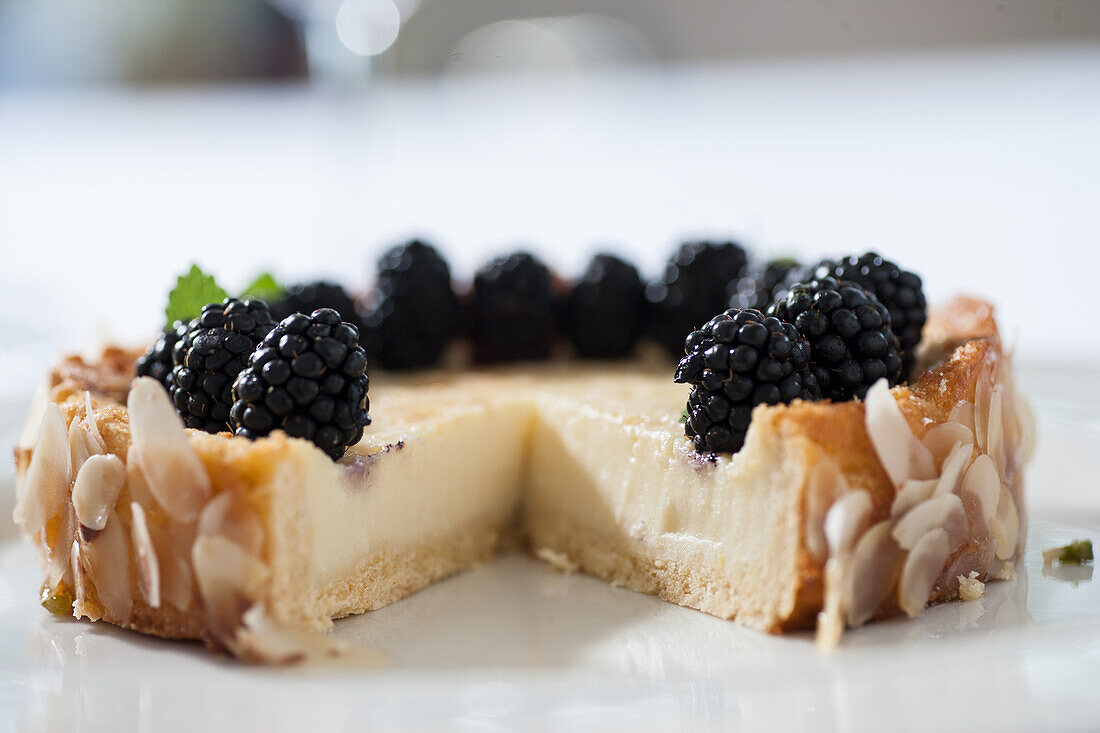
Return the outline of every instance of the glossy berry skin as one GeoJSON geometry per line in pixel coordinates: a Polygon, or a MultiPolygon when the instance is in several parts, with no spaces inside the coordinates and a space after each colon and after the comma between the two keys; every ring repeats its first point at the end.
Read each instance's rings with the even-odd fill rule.
{"type": "Polygon", "coordinates": [[[377,363],[385,369],[411,369],[429,367],[437,362],[457,330],[458,306],[452,287],[450,267],[435,248],[417,239],[387,250],[379,260],[375,284],[363,317],[365,328],[363,335],[364,345],[377,363]]]}
{"type": "Polygon", "coordinates": [[[646,289],[646,296],[649,306],[649,330],[652,337],[673,355],[679,356],[685,336],[705,322],[715,313],[723,311],[727,307],[729,286],[743,274],[747,261],[745,250],[734,242],[689,242],[682,245],[668,261],[661,277],[649,283],[646,289]]]}
{"type": "Polygon", "coordinates": [[[550,272],[546,265],[529,253],[520,251],[493,259],[475,274],[472,297],[471,330],[475,360],[481,363],[543,359],[549,356],[554,327],[554,302],[552,297],[550,272]]]}
{"type": "Polygon", "coordinates": [[[636,267],[611,254],[597,254],[590,262],[580,279],[574,284],[566,300],[564,322],[565,335],[581,357],[610,359],[626,356],[634,347],[643,329],[645,310],[644,287],[636,267]]]}
{"type": "Polygon", "coordinates": [[[892,328],[900,343],[902,363],[902,379],[909,377],[916,360],[916,351],[927,316],[926,300],[923,291],[921,278],[915,274],[904,270],[873,252],[869,252],[857,257],[853,255],[837,261],[823,261],[814,270],[814,277],[831,277],[855,282],[875,295],[890,313],[892,328]]]}
{"type": "Polygon", "coordinates": [[[352,324],[362,331],[363,325],[358,305],[349,293],[339,284],[328,281],[315,281],[290,285],[281,299],[271,304],[271,311],[276,323],[295,313],[310,314],[318,309],[329,308],[337,311],[343,320],[352,324]]]}
{"type": "Polygon", "coordinates": [[[794,325],[809,342],[812,350],[811,368],[821,388],[823,397],[839,402],[856,398],[863,399],[869,387],[883,377],[892,387],[900,381],[902,365],[897,337],[892,330],[889,311],[875,296],[855,283],[826,277],[793,286],[785,299],[779,301],[770,308],[768,313],[794,325]]]}
{"type": "Polygon", "coordinates": [[[687,404],[685,430],[697,452],[736,453],[743,446],[754,406],[762,404],[789,403],[796,399],[815,400],[820,398],[820,390],[810,369],[811,347],[794,326],[754,309],[729,309],[686,337],[684,353],[676,371],[675,382],[694,385],[687,404]]]}
{"type": "Polygon", "coordinates": [[[152,377],[161,383],[166,389],[170,387],[171,381],[171,374],[174,366],[173,357],[173,350],[176,343],[186,332],[187,324],[177,321],[171,327],[162,331],[158,338],[136,362],[136,375],[152,377]]]}
{"type": "Polygon", "coordinates": [[[212,303],[203,307],[199,316],[191,320],[173,347],[173,367],[169,391],[172,401],[187,427],[199,429],[214,433],[229,430],[229,410],[233,403],[232,389],[233,382],[244,367],[256,346],[275,325],[266,303],[259,300],[228,298],[221,303],[212,303]]]}
{"type": "Polygon", "coordinates": [[[728,290],[729,297],[728,308],[753,308],[763,312],[780,297],[785,297],[788,288],[796,282],[804,280],[804,268],[792,259],[778,259],[749,265],[742,277],[731,283],[728,290]]]}
{"type": "Polygon", "coordinates": [[[252,354],[247,368],[240,373],[232,388],[234,398],[230,418],[235,435],[255,439],[282,429],[288,436],[310,440],[335,461],[362,438],[364,425],[370,425],[366,352],[358,343],[359,334],[355,326],[342,320],[333,309],[319,309],[310,315],[293,314],[275,326],[252,354]]]}

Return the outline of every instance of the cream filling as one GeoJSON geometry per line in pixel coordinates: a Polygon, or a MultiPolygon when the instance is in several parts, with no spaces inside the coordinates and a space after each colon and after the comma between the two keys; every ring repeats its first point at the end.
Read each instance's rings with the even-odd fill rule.
{"type": "Polygon", "coordinates": [[[521,468],[530,410],[524,402],[507,401],[494,404],[469,404],[449,409],[391,441],[384,430],[357,448],[363,452],[333,471],[317,465],[318,474],[305,479],[304,508],[309,518],[309,581],[319,589],[356,571],[366,557],[446,538],[470,526],[505,526],[515,512],[521,486],[521,468]]]}

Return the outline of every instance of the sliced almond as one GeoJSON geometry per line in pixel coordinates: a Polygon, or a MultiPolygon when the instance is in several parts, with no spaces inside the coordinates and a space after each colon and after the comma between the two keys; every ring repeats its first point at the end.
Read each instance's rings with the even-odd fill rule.
{"type": "Polygon", "coordinates": [[[981,454],[976,458],[967,471],[963,479],[960,492],[963,496],[970,495],[974,497],[979,508],[985,527],[990,527],[996,511],[1001,492],[1001,483],[995,466],[989,455],[981,454]]]}
{"type": "Polygon", "coordinates": [[[1020,522],[1015,503],[1010,493],[1002,490],[994,517],[990,525],[990,531],[997,543],[996,557],[1001,560],[1011,559],[1016,553],[1019,538],[1020,522]]]}
{"type": "Polygon", "coordinates": [[[103,530],[109,515],[113,511],[126,480],[126,467],[118,457],[112,454],[90,456],[79,469],[73,487],[72,500],[77,519],[81,525],[93,530],[103,530]]]}
{"type": "Polygon", "coordinates": [[[102,530],[90,541],[84,542],[81,549],[87,559],[89,580],[95,588],[96,596],[104,610],[106,618],[115,623],[127,623],[131,617],[132,603],[130,588],[130,561],[127,535],[116,512],[112,511],[102,530]]]}
{"type": "Polygon", "coordinates": [[[89,436],[89,446],[94,448],[93,453],[107,453],[106,444],[99,430],[97,415],[94,409],[90,391],[85,391],[85,415],[83,419],[84,426],[89,436]]]}
{"type": "Polygon", "coordinates": [[[47,407],[41,422],[38,437],[13,515],[14,521],[19,524],[27,535],[34,536],[45,528],[47,521],[59,513],[67,502],[71,481],[72,466],[65,419],[56,403],[50,403],[47,407]]]}
{"type": "Polygon", "coordinates": [[[991,399],[989,417],[987,425],[987,443],[986,452],[993,460],[998,469],[998,473],[1002,476],[1006,476],[1006,463],[1007,459],[1004,434],[1004,426],[1003,401],[1005,389],[1000,384],[993,388],[991,399]]]}
{"type": "Polygon", "coordinates": [[[930,498],[934,493],[939,482],[939,479],[919,480],[908,480],[897,493],[891,507],[891,518],[897,518],[903,516],[916,506],[930,498]]]}
{"type": "Polygon", "coordinates": [[[935,490],[935,494],[956,493],[963,473],[970,464],[974,451],[973,443],[958,443],[944,462],[942,471],[935,490]]]}
{"type": "Polygon", "coordinates": [[[219,494],[209,501],[199,517],[198,530],[199,535],[219,535],[229,538],[254,555],[261,556],[263,551],[264,537],[264,530],[262,522],[256,512],[246,500],[235,492],[226,491],[219,494]]]}
{"type": "Polygon", "coordinates": [[[892,531],[892,535],[902,549],[911,550],[922,537],[933,529],[942,528],[947,531],[952,549],[957,547],[967,538],[968,526],[964,508],[961,499],[956,494],[937,494],[915,507],[897,522],[892,531]]]}
{"type": "Polygon", "coordinates": [[[951,550],[947,531],[942,528],[936,528],[929,531],[917,541],[909,552],[902,570],[898,588],[898,600],[900,608],[911,617],[919,616],[926,606],[936,579],[940,574],[951,550]]]}
{"type": "Polygon", "coordinates": [[[956,422],[948,421],[932,428],[927,431],[922,439],[923,444],[929,449],[937,466],[942,466],[950,453],[958,443],[973,445],[974,441],[973,431],[965,426],[956,422]]]}
{"type": "Polygon", "coordinates": [[[904,556],[890,532],[891,522],[887,519],[874,525],[865,532],[856,545],[844,576],[843,606],[847,609],[849,626],[858,626],[870,619],[890,594],[896,582],[904,556]]]}
{"type": "Polygon", "coordinates": [[[127,402],[132,440],[131,452],[139,464],[150,491],[164,510],[179,521],[189,522],[195,520],[211,494],[210,480],[201,461],[191,445],[182,422],[162,385],[150,377],[139,377],[132,383],[127,402]]]}
{"type": "Polygon", "coordinates": [[[848,493],[833,503],[826,514],[824,522],[824,532],[830,555],[836,556],[850,550],[868,521],[872,507],[871,496],[865,490],[856,490],[848,493]]]}
{"type": "Polygon", "coordinates": [[[931,453],[914,435],[888,387],[886,380],[882,379],[875,383],[868,391],[865,403],[865,423],[867,432],[879,460],[892,482],[898,487],[911,479],[923,480],[935,477],[935,466],[931,453]]]}
{"type": "Polygon", "coordinates": [[[131,539],[136,555],[139,585],[146,603],[153,608],[159,608],[161,600],[159,567],[155,550],[149,531],[145,513],[143,507],[135,502],[131,502],[131,539]]]}
{"type": "Polygon", "coordinates": [[[192,564],[206,611],[207,630],[226,646],[230,648],[241,625],[241,615],[248,607],[261,600],[264,586],[268,576],[268,570],[262,561],[228,538],[215,535],[200,535],[195,541],[192,551],[192,564]]]}
{"type": "Polygon", "coordinates": [[[974,404],[966,399],[956,404],[953,408],[948,419],[951,422],[959,424],[967,428],[973,434],[975,430],[974,408],[974,404]]]}
{"type": "Polygon", "coordinates": [[[992,400],[993,388],[989,367],[980,371],[977,381],[974,406],[975,434],[977,444],[982,451],[987,453],[987,433],[990,405],[992,400]]]}
{"type": "Polygon", "coordinates": [[[63,581],[71,580],[71,548],[75,536],[76,526],[75,515],[71,508],[65,507],[47,526],[47,534],[51,534],[50,529],[50,524],[54,524],[53,530],[47,544],[46,581],[49,587],[55,588],[63,581]]]}
{"type": "Polygon", "coordinates": [[[87,432],[83,427],[80,420],[75,419],[69,424],[68,437],[70,456],[73,470],[78,471],[81,466],[94,452],[90,449],[86,438],[87,432]]]}
{"type": "Polygon", "coordinates": [[[1014,398],[1016,414],[1020,429],[1020,455],[1023,463],[1030,462],[1033,456],[1036,440],[1036,420],[1031,405],[1025,397],[1017,393],[1014,398]]]}

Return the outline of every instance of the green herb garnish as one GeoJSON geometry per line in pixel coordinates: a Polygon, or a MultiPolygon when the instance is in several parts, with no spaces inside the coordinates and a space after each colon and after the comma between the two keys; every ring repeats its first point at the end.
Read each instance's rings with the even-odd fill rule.
{"type": "Polygon", "coordinates": [[[1042,552],[1043,559],[1047,563],[1057,563],[1065,565],[1080,565],[1094,560],[1093,548],[1091,540],[1077,540],[1065,546],[1049,549],[1042,552]]]}
{"type": "Polygon", "coordinates": [[[199,314],[203,306],[224,300],[227,296],[226,291],[217,284],[213,276],[205,274],[197,265],[192,265],[188,273],[178,278],[176,285],[170,292],[165,313],[167,320],[166,326],[170,327],[176,321],[186,322],[199,314]]]}
{"type": "Polygon", "coordinates": [[[242,297],[249,297],[256,298],[267,301],[270,304],[279,300],[285,295],[285,289],[274,277],[270,272],[264,272],[256,277],[242,292],[242,297]]]}
{"type": "Polygon", "coordinates": [[[688,410],[686,409],[680,412],[679,421],[682,425],[686,423],[688,418],[688,410]]]}

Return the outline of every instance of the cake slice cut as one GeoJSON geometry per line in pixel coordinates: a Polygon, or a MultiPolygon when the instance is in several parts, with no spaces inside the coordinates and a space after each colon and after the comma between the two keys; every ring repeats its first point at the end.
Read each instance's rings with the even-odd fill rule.
{"type": "Polygon", "coordinates": [[[111,349],[95,364],[72,357],[53,371],[45,401],[17,448],[19,491],[16,519],[41,548],[46,568],[43,599],[48,608],[165,637],[201,639],[243,658],[274,663],[302,656],[301,631],[324,631],[337,618],[385,606],[451,574],[488,562],[502,548],[525,542],[535,554],[630,588],[769,632],[817,626],[822,643],[834,644],[843,628],[898,613],[919,614],[927,604],[957,597],[959,576],[1004,577],[1023,546],[1023,467],[1034,439],[1026,403],[1018,399],[989,305],[962,298],[931,316],[922,347],[922,373],[906,387],[874,386],[863,403],[800,402],[756,408],[744,448],[733,456],[695,453],[679,421],[687,392],[662,365],[544,366],[401,377],[372,375],[373,426],[341,462],[333,462],[312,444],[278,434],[256,441],[184,430],[159,383],[132,377],[133,353],[111,349]]]}

